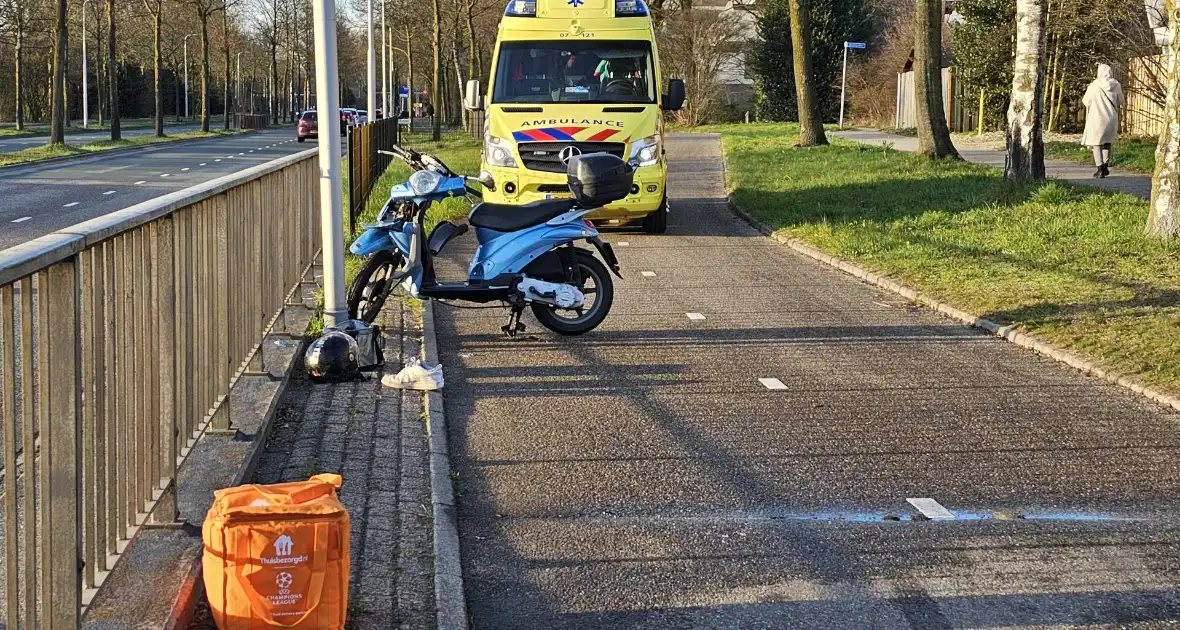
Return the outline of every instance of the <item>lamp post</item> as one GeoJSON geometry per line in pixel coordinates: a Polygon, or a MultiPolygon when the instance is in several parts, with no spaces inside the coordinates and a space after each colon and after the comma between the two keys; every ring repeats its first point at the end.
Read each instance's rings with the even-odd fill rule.
{"type": "Polygon", "coordinates": [[[95,0],[83,0],[82,17],[82,82],[83,114],[82,127],[87,129],[88,119],[88,64],[86,30],[86,5],[95,0]]]}
{"type": "Polygon", "coordinates": [[[241,110],[240,101],[240,58],[244,51],[241,51],[236,54],[235,67],[234,90],[235,92],[234,96],[235,112],[240,114],[241,110]]]}
{"type": "Polygon", "coordinates": [[[183,41],[184,55],[184,69],[185,79],[184,83],[185,87],[185,115],[186,121],[189,117],[189,78],[187,58],[187,39],[190,37],[197,36],[197,34],[190,34],[185,36],[183,41]]]}
{"type": "Polygon", "coordinates": [[[373,0],[368,0],[367,5],[368,10],[367,31],[367,96],[366,103],[368,112],[369,120],[372,120],[376,112],[376,56],[374,32],[373,0]]]}
{"type": "Polygon", "coordinates": [[[332,328],[349,318],[345,298],[343,253],[342,174],[341,139],[334,126],[339,109],[335,0],[313,0],[316,82],[316,98],[322,132],[318,134],[319,185],[321,216],[324,303],[323,316],[325,328],[332,328]]]}
{"type": "Polygon", "coordinates": [[[387,38],[385,0],[381,0],[381,28],[382,34],[381,38],[382,54],[382,77],[381,81],[382,107],[383,117],[390,117],[389,101],[388,68],[388,59],[387,38]]]}

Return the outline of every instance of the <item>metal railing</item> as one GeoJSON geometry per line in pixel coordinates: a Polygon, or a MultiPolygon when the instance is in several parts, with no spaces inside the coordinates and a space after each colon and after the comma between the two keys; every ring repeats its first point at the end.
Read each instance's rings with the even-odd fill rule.
{"type": "Polygon", "coordinates": [[[177,470],[206,428],[229,429],[228,393],[256,353],[320,248],[318,169],[313,149],[125,209],[0,252],[0,447],[3,451],[2,516],[4,597],[0,599],[0,619],[8,628],[75,629],[91,598],[154,508],[171,518],[176,514],[174,488],[177,470]]]}
{"type": "Polygon", "coordinates": [[[375,182],[388,167],[392,160],[390,156],[379,154],[377,150],[389,150],[399,142],[399,121],[394,118],[387,118],[362,125],[350,127],[348,133],[349,205],[350,231],[356,231],[356,219],[363,213],[375,182]]]}

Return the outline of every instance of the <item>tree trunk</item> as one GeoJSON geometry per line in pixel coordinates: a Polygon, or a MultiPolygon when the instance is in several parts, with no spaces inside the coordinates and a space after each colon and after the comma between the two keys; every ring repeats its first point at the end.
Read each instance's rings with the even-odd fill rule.
{"type": "Polygon", "coordinates": [[[107,40],[108,48],[108,90],[110,97],[110,137],[112,141],[121,141],[120,115],[119,68],[117,56],[117,46],[116,21],[114,0],[107,0],[108,34],[107,40]]]}
{"type": "Polygon", "coordinates": [[[478,54],[479,46],[475,34],[473,10],[474,2],[467,2],[465,6],[466,12],[466,27],[467,41],[469,46],[468,53],[468,71],[471,79],[475,79],[481,81],[481,89],[483,88],[482,71],[480,67],[478,54]]]}
{"type": "Polygon", "coordinates": [[[210,132],[210,105],[209,101],[210,93],[209,35],[208,22],[209,14],[203,14],[201,18],[201,51],[202,55],[201,68],[201,132],[210,132]]]}
{"type": "Polygon", "coordinates": [[[405,51],[407,59],[407,78],[406,82],[409,92],[407,106],[409,111],[408,115],[410,118],[409,129],[411,132],[413,128],[414,82],[414,71],[411,42],[411,34],[408,26],[403,30],[404,36],[405,51]]]}
{"type": "Polygon", "coordinates": [[[941,0],[916,0],[915,19],[915,39],[914,64],[919,154],[934,158],[959,157],[951,140],[944,110],[942,74],[942,36],[943,4],[941,0]]]}
{"type": "MultiPolygon", "coordinates": [[[[1165,50],[1166,88],[1166,99],[1163,118],[1166,123],[1161,132],[1156,152],[1156,164],[1153,178],[1149,217],[1145,231],[1150,235],[1162,238],[1174,238],[1180,236],[1180,38],[1176,32],[1177,23],[1174,19],[1169,26],[1170,43],[1165,50]]],[[[1167,5],[1169,16],[1174,3],[1169,1],[1167,5]]]]}
{"type": "Polygon", "coordinates": [[[99,10],[100,3],[96,2],[94,6],[95,42],[95,74],[97,106],[97,124],[101,127],[104,123],[106,100],[106,94],[104,86],[104,76],[103,72],[106,65],[106,57],[101,53],[104,49],[102,39],[101,14],[99,10]]]}
{"type": "MultiPolygon", "coordinates": [[[[22,75],[23,57],[23,16],[18,14],[14,51],[14,80],[15,102],[15,127],[18,131],[25,129],[24,118],[23,79],[22,75]]],[[[17,11],[23,11],[23,7],[19,7],[17,11]]]]}
{"type": "Polygon", "coordinates": [[[454,67],[458,98],[456,102],[460,105],[458,118],[461,122],[463,129],[467,130],[468,114],[466,109],[462,107],[464,88],[464,80],[460,63],[458,46],[459,32],[459,25],[458,16],[456,16],[455,26],[453,30],[451,45],[451,52],[453,67],[454,67]]]}
{"type": "Polygon", "coordinates": [[[51,126],[50,145],[64,145],[65,141],[64,132],[64,119],[62,91],[65,62],[68,51],[68,33],[67,0],[57,0],[57,11],[52,65],[53,75],[50,93],[51,97],[51,126]]]}
{"type": "Polygon", "coordinates": [[[437,142],[441,139],[441,108],[442,104],[440,90],[442,86],[440,79],[441,71],[441,13],[440,0],[433,0],[433,52],[432,97],[433,110],[432,123],[432,139],[437,142]]]}
{"type": "Polygon", "coordinates": [[[1013,179],[1045,179],[1044,151],[1042,133],[1042,117],[1045,63],[1046,13],[1047,6],[1043,0],[1017,0],[1016,27],[1016,48],[1013,80],[1006,134],[1007,142],[1006,177],[1013,179]]]}
{"type": "Polygon", "coordinates": [[[164,137],[164,118],[162,94],[162,49],[161,45],[162,17],[163,2],[156,2],[156,10],[154,16],[154,78],[153,82],[155,101],[154,132],[157,137],[164,137]]]}
{"type": "Polygon", "coordinates": [[[810,0],[790,0],[789,5],[794,69],[799,125],[798,146],[805,147],[828,144],[819,113],[819,107],[815,92],[812,72],[810,30],[808,4],[810,0]]]}

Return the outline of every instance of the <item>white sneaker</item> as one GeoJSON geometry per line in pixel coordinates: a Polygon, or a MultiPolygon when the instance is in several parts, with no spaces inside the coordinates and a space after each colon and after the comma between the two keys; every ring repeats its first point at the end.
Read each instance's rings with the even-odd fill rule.
{"type": "Polygon", "coordinates": [[[397,374],[388,374],[382,377],[381,381],[384,386],[397,389],[401,389],[425,391],[432,391],[441,390],[444,386],[444,378],[441,364],[431,364],[420,361],[415,357],[409,360],[404,368],[397,374]]]}

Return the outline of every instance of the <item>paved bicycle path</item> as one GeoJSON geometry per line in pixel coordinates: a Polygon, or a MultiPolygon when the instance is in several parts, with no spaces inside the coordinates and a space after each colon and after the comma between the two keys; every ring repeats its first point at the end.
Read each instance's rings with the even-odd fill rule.
{"type": "MultiPolygon", "coordinates": [[[[739,628],[743,629],[1170,628],[1180,626],[1180,415],[1002,341],[935,315],[783,248],[736,219],[727,209],[717,136],[673,134],[668,140],[672,205],[669,235],[611,234],[626,278],[617,282],[615,307],[601,329],[577,339],[560,338],[530,323],[531,339],[509,341],[500,334],[503,312],[437,309],[439,350],[447,372],[446,407],[457,482],[462,550],[469,609],[476,629],[739,628]],[[954,520],[927,520],[908,498],[928,498],[952,512],[954,520]],[[783,389],[767,389],[761,378],[781,379],[783,389]]],[[[449,277],[463,268],[453,260],[442,268],[449,277]]]]}

